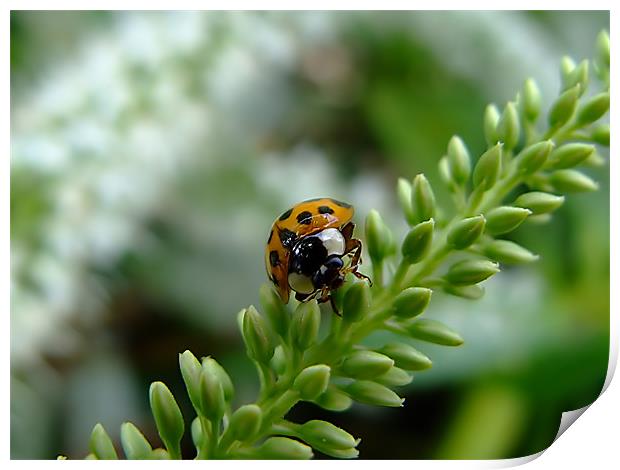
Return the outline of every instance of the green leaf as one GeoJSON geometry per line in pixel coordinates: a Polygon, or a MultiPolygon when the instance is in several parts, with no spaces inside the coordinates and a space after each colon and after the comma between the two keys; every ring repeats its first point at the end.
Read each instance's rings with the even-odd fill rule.
{"type": "Polygon", "coordinates": [[[144,460],[150,458],[152,451],[152,447],[144,436],[136,426],[129,422],[126,422],[121,425],[121,441],[123,449],[127,459],[136,460],[144,460]]]}
{"type": "Polygon", "coordinates": [[[99,460],[114,460],[119,459],[109,436],[101,424],[97,423],[93,429],[90,437],[89,448],[92,454],[99,460]]]}
{"type": "Polygon", "coordinates": [[[432,292],[429,288],[411,287],[404,290],[394,298],[392,313],[398,317],[403,318],[412,318],[421,314],[425,310],[429,303],[431,298],[432,292]]]}
{"type": "Polygon", "coordinates": [[[411,337],[428,342],[448,346],[458,346],[462,344],[463,340],[459,334],[442,323],[434,320],[420,319],[403,325],[411,337]]]}
{"type": "Polygon", "coordinates": [[[371,379],[388,371],[394,365],[394,361],[389,357],[374,351],[364,350],[360,350],[352,353],[345,357],[339,369],[341,374],[345,376],[357,379],[371,379]]]}

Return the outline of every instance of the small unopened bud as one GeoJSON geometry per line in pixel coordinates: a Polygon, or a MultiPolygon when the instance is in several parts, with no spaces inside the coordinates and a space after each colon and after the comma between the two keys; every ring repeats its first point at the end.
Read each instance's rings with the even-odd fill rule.
{"type": "Polygon", "coordinates": [[[519,117],[514,102],[508,102],[501,116],[497,126],[497,132],[499,140],[503,142],[505,151],[510,151],[517,145],[520,135],[520,126],[519,117]]]}
{"type": "Polygon", "coordinates": [[[352,401],[350,397],[334,387],[328,387],[326,391],[314,400],[315,403],[325,409],[331,411],[344,411],[350,408],[352,404],[352,401]]]}
{"type": "Polygon", "coordinates": [[[393,367],[382,375],[378,376],[373,379],[375,382],[379,383],[388,387],[392,387],[408,385],[413,380],[413,376],[404,370],[397,367],[393,367]]]}
{"type": "Polygon", "coordinates": [[[548,168],[558,169],[571,168],[581,163],[591,156],[595,149],[594,145],[578,143],[570,143],[561,146],[554,150],[549,156],[547,164],[548,168]]]}
{"type": "Polygon", "coordinates": [[[549,178],[550,183],[560,192],[586,192],[598,190],[598,184],[586,175],[578,171],[570,169],[559,170],[552,173],[549,178]]]}
{"type": "Polygon", "coordinates": [[[268,336],[267,328],[264,319],[256,310],[252,305],[245,310],[243,317],[243,322],[242,331],[248,354],[251,358],[259,362],[268,363],[272,356],[274,349],[268,336]]]}
{"type": "Polygon", "coordinates": [[[135,425],[130,422],[126,422],[121,425],[121,443],[126,457],[130,460],[145,460],[149,458],[152,451],[152,447],[144,436],[135,425]]]}
{"type": "Polygon", "coordinates": [[[449,141],[447,153],[450,173],[451,177],[457,185],[462,186],[468,181],[471,171],[471,160],[468,150],[463,141],[459,136],[453,136],[449,141]]]}
{"type": "Polygon", "coordinates": [[[581,86],[578,84],[571,88],[570,88],[561,94],[559,98],[555,101],[551,107],[548,120],[551,127],[556,128],[561,126],[568,122],[573,115],[575,111],[577,103],[581,90],[581,86]]]}
{"type": "Polygon", "coordinates": [[[487,232],[494,235],[507,233],[517,228],[532,212],[528,209],[520,207],[504,206],[500,206],[489,211],[486,215],[487,222],[486,227],[487,232]]]}
{"type": "Polygon", "coordinates": [[[255,452],[255,456],[261,459],[277,460],[306,460],[312,458],[313,454],[310,447],[296,440],[284,437],[269,437],[255,452]]]}
{"type": "Polygon", "coordinates": [[[449,231],[447,235],[447,244],[456,249],[464,249],[475,243],[483,233],[486,225],[486,219],[481,215],[476,216],[463,219],[457,223],[449,231]]]}
{"type": "Polygon", "coordinates": [[[161,448],[157,448],[152,450],[152,452],[150,456],[150,460],[169,460],[171,459],[170,455],[165,449],[161,448]]]}
{"type": "Polygon", "coordinates": [[[430,184],[426,177],[422,174],[418,174],[413,180],[412,187],[412,205],[415,223],[418,223],[430,219],[435,216],[436,206],[435,197],[430,184]]]}
{"type": "Polygon", "coordinates": [[[289,326],[290,317],[287,310],[279,296],[270,284],[263,284],[260,289],[259,293],[260,299],[260,303],[273,330],[274,331],[283,338],[286,336],[289,326]]]}
{"type": "Polygon", "coordinates": [[[576,63],[571,57],[567,56],[563,56],[560,63],[560,70],[562,82],[565,83],[569,79],[570,75],[576,68],[576,63]]]}
{"type": "Polygon", "coordinates": [[[190,426],[190,431],[193,443],[196,448],[200,448],[206,444],[204,441],[205,436],[203,434],[203,430],[201,422],[200,417],[196,417],[192,422],[190,426]]]}
{"type": "Polygon", "coordinates": [[[609,124],[604,124],[598,126],[593,129],[591,136],[594,142],[605,147],[609,147],[610,141],[610,128],[609,124]]]}
{"type": "Polygon", "coordinates": [[[386,372],[394,365],[394,361],[390,358],[377,352],[365,350],[360,350],[352,353],[345,358],[340,368],[341,373],[348,377],[359,379],[370,379],[386,372]]]}
{"type": "Polygon", "coordinates": [[[390,343],[381,348],[380,352],[392,358],[395,362],[396,366],[403,369],[416,371],[419,370],[424,370],[432,367],[432,362],[428,357],[413,347],[407,344],[395,342],[396,343],[390,343]]]}
{"type": "Polygon", "coordinates": [[[532,174],[541,168],[546,162],[549,155],[553,149],[554,145],[552,141],[544,141],[532,145],[524,149],[518,156],[516,160],[517,167],[523,174],[532,174]]]}
{"type": "Polygon", "coordinates": [[[410,182],[403,178],[399,178],[397,185],[397,193],[400,204],[404,215],[406,220],[409,225],[415,225],[415,217],[412,204],[412,187],[410,182]]]}
{"type": "Polygon", "coordinates": [[[485,152],[479,159],[474,169],[473,176],[473,183],[475,187],[480,186],[483,190],[487,190],[491,188],[499,178],[501,172],[502,144],[498,143],[485,152]]]}
{"type": "Polygon", "coordinates": [[[530,78],[525,81],[522,94],[523,98],[523,113],[526,119],[530,122],[535,122],[540,114],[541,106],[541,93],[535,81],[530,78]]]}
{"type": "Polygon", "coordinates": [[[316,301],[302,302],[298,305],[293,315],[291,327],[291,338],[294,345],[301,351],[305,350],[317,341],[321,317],[319,308],[316,301]]]}
{"type": "Polygon", "coordinates": [[[410,264],[413,264],[418,262],[425,257],[429,250],[432,242],[434,226],[434,220],[431,219],[424,222],[422,222],[413,227],[406,236],[402,245],[402,254],[405,261],[410,264]]]}
{"type": "Polygon", "coordinates": [[[251,438],[258,432],[262,422],[262,412],[260,407],[254,404],[250,404],[239,407],[231,416],[228,429],[230,429],[231,439],[241,441],[251,438]]]}
{"type": "Polygon", "coordinates": [[[195,356],[188,350],[179,355],[179,362],[181,373],[187,389],[190,400],[196,410],[200,410],[200,383],[199,379],[201,370],[201,364],[195,356]]]}
{"type": "Polygon", "coordinates": [[[328,365],[318,365],[310,366],[301,371],[293,383],[293,389],[299,392],[300,396],[303,400],[310,401],[314,400],[326,390],[329,382],[330,374],[330,369],[328,365]]]}
{"type": "Polygon", "coordinates": [[[439,161],[438,168],[440,177],[443,182],[451,192],[455,192],[457,188],[457,184],[453,177],[448,156],[443,156],[439,161]]]}
{"type": "Polygon", "coordinates": [[[498,262],[508,264],[517,264],[535,262],[539,257],[514,242],[506,240],[495,240],[484,247],[484,251],[485,255],[498,262]]]}
{"type": "Polygon", "coordinates": [[[213,359],[207,358],[203,362],[200,377],[200,392],[201,396],[200,407],[201,414],[212,421],[219,421],[225,413],[226,405],[225,397],[223,387],[218,373],[216,372],[213,359]]]}
{"type": "Polygon", "coordinates": [[[301,438],[307,443],[321,452],[325,449],[328,450],[344,450],[352,448],[356,446],[358,441],[346,431],[328,422],[319,420],[312,420],[305,423],[298,428],[298,432],[301,438]]]}
{"type": "Polygon", "coordinates": [[[404,290],[398,294],[393,303],[393,314],[401,318],[412,318],[421,314],[427,307],[430,301],[432,293],[432,289],[417,287],[412,287],[404,290]]]}
{"type": "Polygon", "coordinates": [[[594,96],[585,103],[577,113],[577,123],[583,126],[594,122],[601,118],[609,110],[610,102],[610,95],[608,91],[594,96]]]}
{"type": "Polygon", "coordinates": [[[486,260],[465,260],[456,263],[451,266],[445,277],[448,282],[455,285],[469,285],[476,284],[485,280],[500,271],[497,264],[486,260]]]}
{"type": "Polygon", "coordinates": [[[444,291],[449,294],[471,300],[477,300],[484,296],[485,290],[483,286],[477,285],[458,285],[446,284],[442,287],[444,291]]]}
{"type": "Polygon", "coordinates": [[[552,212],[559,208],[563,204],[565,199],[564,196],[558,196],[553,194],[542,192],[533,191],[521,195],[515,200],[514,205],[520,207],[527,208],[535,215],[543,214],[552,212]]]}
{"type": "Polygon", "coordinates": [[[97,423],[92,431],[89,442],[89,448],[92,454],[99,460],[114,460],[118,459],[116,451],[109,436],[101,424],[97,423]]]}
{"type": "Polygon", "coordinates": [[[442,323],[433,320],[423,319],[422,319],[407,323],[405,327],[410,336],[417,339],[428,342],[448,346],[458,346],[462,344],[463,340],[458,333],[442,323]]]}
{"type": "Polygon", "coordinates": [[[179,449],[180,441],[184,432],[184,421],[179,407],[174,397],[166,385],[161,382],[153,382],[150,387],[149,395],[151,408],[159,435],[168,449],[179,449]]]}
{"type": "Polygon", "coordinates": [[[404,399],[398,396],[395,392],[384,386],[375,382],[364,380],[360,380],[352,383],[344,388],[344,391],[352,397],[356,401],[367,404],[390,407],[402,407],[403,405],[404,399]]]}
{"type": "Polygon", "coordinates": [[[373,209],[369,213],[366,219],[365,227],[366,243],[370,257],[374,263],[380,263],[387,255],[389,251],[390,245],[389,233],[378,211],[373,209]]]}
{"type": "Polygon", "coordinates": [[[566,90],[578,85],[580,86],[579,93],[579,97],[583,94],[587,88],[589,79],[589,60],[583,60],[569,72],[567,74],[563,74],[563,90],[566,90]]]}
{"type": "Polygon", "coordinates": [[[484,134],[488,148],[494,146],[498,143],[499,139],[497,131],[497,128],[500,117],[499,111],[495,105],[491,104],[486,107],[484,114],[483,121],[484,134]]]}
{"type": "Polygon", "coordinates": [[[365,282],[355,282],[347,291],[344,297],[343,304],[343,319],[348,322],[352,323],[360,320],[365,317],[368,312],[370,305],[370,290],[368,284],[365,282]]]}
{"type": "Polygon", "coordinates": [[[606,31],[602,31],[597,35],[596,46],[596,56],[597,64],[608,69],[609,69],[610,65],[610,39],[608,34],[606,31]]]}

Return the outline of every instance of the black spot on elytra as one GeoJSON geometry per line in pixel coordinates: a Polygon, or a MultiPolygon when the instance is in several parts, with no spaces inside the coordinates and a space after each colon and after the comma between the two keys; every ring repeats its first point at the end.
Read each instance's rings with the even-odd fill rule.
{"type": "Polygon", "coordinates": [[[281,221],[285,220],[289,218],[293,210],[292,208],[282,214],[279,218],[280,222],[281,221]]]}
{"type": "Polygon", "coordinates": [[[273,235],[273,231],[274,230],[270,231],[269,237],[267,243],[270,243],[272,239],[273,235]]]}
{"type": "Polygon", "coordinates": [[[278,252],[276,251],[271,251],[269,255],[270,263],[272,267],[276,267],[280,262],[278,252]]]}
{"type": "Polygon", "coordinates": [[[334,212],[334,210],[328,206],[321,206],[318,208],[318,212],[321,214],[333,214],[334,212]]]}
{"type": "Polygon", "coordinates": [[[299,213],[296,218],[298,223],[306,225],[310,225],[312,217],[312,213],[308,211],[304,211],[300,213],[299,213]]]}
{"type": "Polygon", "coordinates": [[[335,204],[341,207],[346,208],[351,208],[352,206],[350,204],[340,201],[330,198],[331,201],[335,204]]]}
{"type": "Polygon", "coordinates": [[[285,248],[291,249],[295,243],[296,237],[295,233],[287,229],[283,229],[279,231],[279,237],[282,244],[285,248]]]}

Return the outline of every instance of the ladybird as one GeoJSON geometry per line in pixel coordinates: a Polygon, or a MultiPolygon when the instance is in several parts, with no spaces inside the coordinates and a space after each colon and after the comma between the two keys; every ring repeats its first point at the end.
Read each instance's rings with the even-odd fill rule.
{"type": "Polygon", "coordinates": [[[291,290],[295,292],[295,298],[303,302],[316,298],[319,303],[330,301],[335,312],[339,314],[330,293],[343,285],[346,274],[350,273],[369,282],[370,278],[358,272],[358,267],[361,262],[362,245],[360,240],[353,238],[354,224],[351,220],[355,211],[352,205],[330,198],[316,198],[304,201],[285,211],[274,221],[268,237],[265,254],[265,260],[267,272],[283,302],[288,303],[291,290]],[[351,258],[348,264],[344,261],[345,255],[351,258]]]}

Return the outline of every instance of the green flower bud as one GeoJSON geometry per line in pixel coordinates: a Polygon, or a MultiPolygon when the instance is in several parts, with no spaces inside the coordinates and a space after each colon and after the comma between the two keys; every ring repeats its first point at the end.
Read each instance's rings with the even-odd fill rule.
{"type": "Polygon", "coordinates": [[[248,404],[240,407],[232,414],[227,431],[231,433],[231,440],[244,441],[253,437],[258,433],[262,422],[262,411],[260,407],[254,404],[248,404]]]}
{"type": "Polygon", "coordinates": [[[204,436],[203,435],[202,425],[198,416],[192,422],[190,428],[193,443],[196,448],[200,448],[204,445],[203,440],[204,436]]]}
{"type": "Polygon", "coordinates": [[[246,310],[243,317],[242,333],[249,357],[259,362],[267,363],[273,355],[274,349],[268,336],[268,331],[264,320],[254,307],[250,306],[246,310]]]}
{"type": "Polygon", "coordinates": [[[424,175],[425,174],[419,174],[413,179],[412,188],[412,205],[414,217],[414,221],[417,223],[431,219],[435,214],[436,207],[435,197],[430,184],[424,175]]]}
{"type": "Polygon", "coordinates": [[[286,369],[287,358],[282,345],[278,345],[274,350],[274,354],[270,362],[271,366],[275,372],[279,374],[283,374],[286,369]]]}
{"type": "Polygon", "coordinates": [[[486,256],[498,262],[508,264],[516,264],[527,263],[536,261],[539,257],[514,242],[506,240],[495,240],[484,247],[484,252],[486,256]]]}
{"type": "Polygon", "coordinates": [[[607,32],[603,30],[598,34],[596,42],[596,60],[599,65],[609,69],[610,65],[610,40],[609,36],[607,32]]]}
{"type": "Polygon", "coordinates": [[[367,404],[379,406],[394,407],[402,407],[403,405],[404,399],[398,396],[395,392],[384,386],[375,382],[364,380],[360,380],[350,384],[343,389],[347,394],[356,401],[367,404]]]}
{"type": "Polygon", "coordinates": [[[182,376],[192,404],[196,410],[200,410],[200,385],[199,378],[201,370],[201,365],[197,358],[188,350],[179,355],[179,363],[182,376]]]}
{"type": "Polygon", "coordinates": [[[302,399],[308,401],[314,400],[326,390],[329,382],[330,374],[330,369],[328,365],[318,365],[310,366],[301,371],[293,383],[293,389],[297,391],[302,399]]]}
{"type": "Polygon", "coordinates": [[[392,310],[394,315],[401,318],[412,318],[421,314],[425,310],[429,303],[432,295],[432,290],[426,288],[416,287],[412,287],[404,290],[398,294],[394,301],[392,310]]]}
{"type": "Polygon", "coordinates": [[[425,257],[431,246],[434,227],[434,220],[432,219],[418,224],[411,229],[404,239],[402,246],[402,255],[405,261],[410,264],[417,263],[425,257]]]}
{"type": "Polygon", "coordinates": [[[475,285],[457,285],[447,284],[443,286],[443,290],[447,293],[456,296],[471,300],[477,300],[484,296],[485,291],[483,286],[475,285]]]}
{"type": "Polygon", "coordinates": [[[561,146],[553,151],[550,155],[547,164],[548,167],[555,169],[561,169],[573,167],[583,162],[594,152],[595,148],[594,145],[578,143],[570,143],[561,146]]]}
{"type": "Polygon", "coordinates": [[[605,92],[596,95],[586,102],[577,113],[577,123],[583,126],[594,122],[601,118],[609,110],[610,104],[610,96],[609,92],[605,92]]]}
{"type": "Polygon", "coordinates": [[[304,351],[316,342],[319,330],[321,317],[319,308],[316,301],[302,302],[298,305],[293,315],[291,329],[291,336],[293,344],[301,351],[304,351]]]}
{"type": "Polygon", "coordinates": [[[117,460],[118,458],[116,451],[109,436],[101,424],[97,423],[92,431],[89,442],[89,448],[92,454],[99,460],[117,460]]]}
{"type": "Polygon", "coordinates": [[[451,171],[450,164],[448,156],[443,156],[440,160],[438,165],[440,177],[443,183],[448,187],[449,191],[453,192],[456,190],[457,184],[453,178],[451,171]]]}
{"type": "Polygon", "coordinates": [[[450,173],[452,178],[459,186],[463,186],[469,179],[471,172],[471,161],[469,153],[462,139],[458,136],[453,136],[449,141],[447,153],[450,173]]]}
{"type": "Polygon", "coordinates": [[[560,63],[560,68],[562,83],[566,83],[569,78],[571,74],[576,68],[576,64],[572,58],[568,56],[563,56],[560,63]]]}
{"type": "Polygon", "coordinates": [[[351,398],[347,395],[335,388],[330,386],[325,392],[317,397],[314,401],[316,404],[327,410],[341,412],[339,411],[344,411],[350,408],[352,404],[351,398]]]}
{"type": "Polygon", "coordinates": [[[410,182],[403,178],[399,178],[397,185],[397,192],[399,201],[404,215],[406,220],[409,225],[415,225],[415,215],[413,210],[412,201],[412,187],[410,182]]]}
{"type": "Polygon", "coordinates": [[[516,229],[532,212],[528,209],[520,207],[504,206],[500,206],[489,211],[486,215],[487,222],[486,227],[487,232],[494,235],[506,233],[516,229]]]}
{"type": "Polygon", "coordinates": [[[343,319],[348,322],[352,323],[360,320],[365,317],[369,310],[370,304],[370,290],[368,284],[365,282],[354,282],[347,291],[344,297],[343,306],[343,319]]]}
{"type": "Polygon", "coordinates": [[[394,360],[397,367],[408,370],[424,370],[432,367],[432,362],[428,357],[413,347],[407,344],[395,342],[387,344],[379,350],[381,352],[394,360]]]}
{"type": "Polygon", "coordinates": [[[170,460],[170,454],[164,449],[160,448],[157,448],[152,451],[150,458],[152,460],[170,460]]]}
{"type": "Polygon", "coordinates": [[[578,100],[581,90],[581,86],[578,84],[571,88],[570,88],[561,94],[559,98],[554,102],[550,109],[548,121],[550,126],[554,128],[560,127],[570,120],[575,111],[578,100]]]}
{"type": "Polygon", "coordinates": [[[216,422],[222,418],[225,412],[226,404],[222,383],[213,363],[215,361],[207,357],[203,362],[200,377],[200,391],[201,395],[200,408],[201,414],[210,420],[216,422]]]}
{"type": "Polygon", "coordinates": [[[577,85],[580,85],[579,92],[579,97],[584,93],[586,89],[588,84],[588,80],[589,64],[587,60],[583,60],[567,74],[563,75],[563,91],[571,88],[577,85]]]}
{"type": "Polygon", "coordinates": [[[401,386],[408,385],[413,380],[413,376],[404,370],[397,367],[393,367],[383,374],[374,378],[373,380],[378,383],[390,387],[401,386]]]}
{"type": "Polygon", "coordinates": [[[184,432],[184,423],[182,414],[174,397],[166,385],[161,382],[153,382],[150,387],[149,394],[151,410],[155,420],[158,432],[167,449],[172,453],[180,455],[180,441],[184,432]]]}
{"type": "Polygon", "coordinates": [[[358,441],[346,431],[328,422],[319,420],[311,420],[298,427],[298,431],[299,437],[314,448],[329,455],[329,450],[345,450],[356,447],[358,441]]]}
{"type": "Polygon", "coordinates": [[[485,191],[491,188],[499,178],[501,171],[502,149],[502,144],[498,143],[485,152],[479,159],[474,169],[473,176],[473,183],[475,187],[481,186],[485,191]]]}
{"type": "Polygon", "coordinates": [[[94,454],[90,453],[85,457],[85,460],[98,460],[97,458],[94,454]]]}
{"type": "Polygon", "coordinates": [[[519,117],[514,102],[508,102],[497,125],[497,133],[499,140],[504,143],[504,149],[508,151],[512,150],[518,143],[520,135],[520,126],[519,117]]]}
{"type": "Polygon", "coordinates": [[[543,214],[552,212],[559,208],[563,203],[565,199],[564,196],[559,196],[543,192],[537,192],[535,191],[522,194],[515,201],[513,205],[529,209],[533,215],[543,214]]]}
{"type": "Polygon", "coordinates": [[[483,215],[476,216],[463,219],[457,223],[449,231],[447,235],[447,244],[456,249],[463,249],[467,248],[476,242],[485,230],[486,220],[483,215]]]}
{"type": "Polygon", "coordinates": [[[263,284],[260,289],[259,293],[260,299],[260,303],[272,328],[280,337],[285,338],[288,332],[290,317],[288,312],[285,306],[276,292],[269,284],[263,284]]]}
{"type": "Polygon", "coordinates": [[[417,339],[428,342],[448,346],[458,346],[462,344],[463,340],[460,335],[442,323],[432,320],[424,319],[420,319],[403,325],[411,337],[417,339]]]}
{"type": "Polygon", "coordinates": [[[610,141],[610,128],[609,124],[602,124],[604,125],[597,126],[592,132],[591,136],[594,142],[598,143],[600,145],[604,146],[609,147],[610,141]]]}
{"type": "Polygon", "coordinates": [[[583,163],[585,165],[591,167],[598,168],[602,167],[606,164],[606,160],[595,150],[583,163]]]}
{"type": "Polygon", "coordinates": [[[523,100],[523,113],[526,120],[530,122],[535,122],[540,114],[541,108],[541,93],[535,81],[530,78],[525,81],[522,92],[523,100]]]}
{"type": "Polygon", "coordinates": [[[144,460],[149,459],[152,452],[152,447],[144,436],[135,425],[129,422],[126,422],[121,425],[121,442],[126,458],[132,460],[144,460]]]}
{"type": "Polygon", "coordinates": [[[230,378],[228,374],[222,366],[214,359],[208,357],[203,359],[202,367],[204,368],[207,367],[211,373],[215,374],[218,378],[221,384],[224,395],[226,402],[230,402],[234,395],[234,387],[230,378]]]}
{"type": "Polygon", "coordinates": [[[544,141],[532,145],[524,149],[518,156],[516,160],[517,167],[523,174],[530,174],[534,173],[542,167],[546,162],[549,155],[553,149],[554,145],[552,141],[544,141]]]}
{"type": "Polygon", "coordinates": [[[366,219],[365,229],[366,243],[370,257],[374,263],[380,263],[385,257],[388,254],[390,242],[388,233],[384,223],[378,211],[373,209],[369,213],[366,219]]]}
{"type": "Polygon", "coordinates": [[[390,358],[377,352],[365,350],[360,350],[352,353],[345,358],[339,369],[342,374],[348,377],[359,379],[370,379],[386,372],[394,365],[394,361],[390,358]]]}
{"type": "Polygon", "coordinates": [[[313,458],[312,448],[296,440],[284,437],[269,437],[255,452],[256,457],[262,459],[277,460],[275,459],[286,460],[305,460],[313,458]]]}
{"type": "Polygon", "coordinates": [[[500,117],[499,111],[495,105],[489,104],[486,108],[484,114],[483,123],[484,133],[487,145],[489,147],[495,146],[499,140],[497,129],[500,117]]]}
{"type": "Polygon", "coordinates": [[[486,260],[465,260],[456,263],[451,266],[445,277],[448,282],[455,285],[467,285],[476,284],[485,280],[500,271],[497,264],[486,260]]]}
{"type": "Polygon", "coordinates": [[[575,170],[568,169],[564,170],[559,170],[554,172],[550,175],[549,180],[554,187],[561,192],[583,192],[594,191],[598,189],[598,184],[594,181],[584,174],[575,170]]]}

